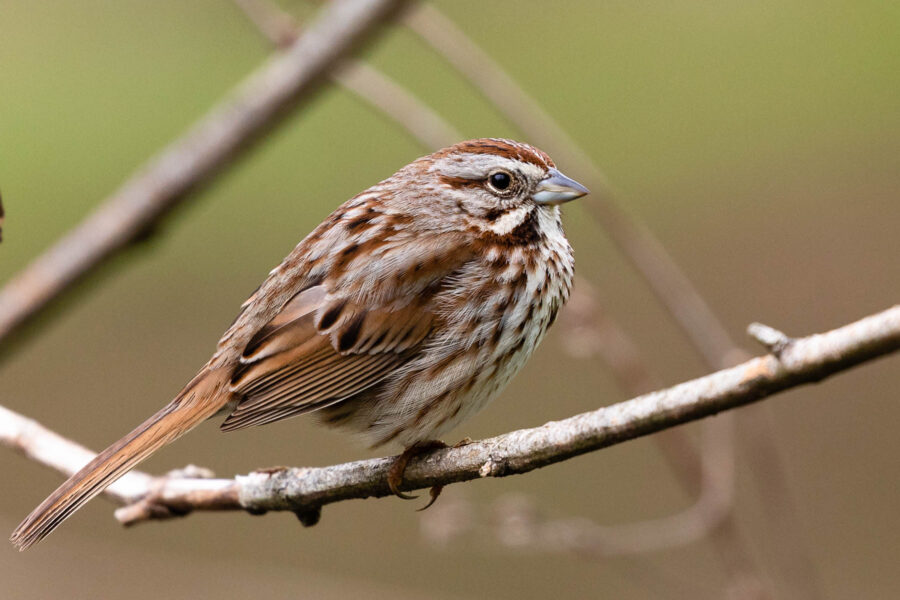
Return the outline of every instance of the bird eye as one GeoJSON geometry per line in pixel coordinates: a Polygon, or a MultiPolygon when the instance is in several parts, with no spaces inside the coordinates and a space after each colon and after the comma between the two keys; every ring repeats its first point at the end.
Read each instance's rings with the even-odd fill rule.
{"type": "Polygon", "coordinates": [[[498,191],[503,191],[508,189],[512,183],[512,179],[509,173],[502,171],[498,171],[489,175],[488,180],[491,187],[498,191]]]}

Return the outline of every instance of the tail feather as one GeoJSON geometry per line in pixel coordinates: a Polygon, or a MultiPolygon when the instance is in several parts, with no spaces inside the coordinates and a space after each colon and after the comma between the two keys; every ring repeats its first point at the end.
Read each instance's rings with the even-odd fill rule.
{"type": "Polygon", "coordinates": [[[226,401],[218,385],[208,386],[199,385],[210,381],[202,373],[172,402],[145,421],[130,433],[99,454],[89,463],[65,482],[34,510],[16,529],[11,536],[12,543],[21,550],[25,550],[45,537],[74,512],[162,446],[174,440],[217,412],[226,401]]]}

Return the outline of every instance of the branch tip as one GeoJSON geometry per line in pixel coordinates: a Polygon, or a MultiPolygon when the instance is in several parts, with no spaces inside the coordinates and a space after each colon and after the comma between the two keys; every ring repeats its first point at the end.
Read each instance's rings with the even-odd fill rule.
{"type": "Polygon", "coordinates": [[[794,339],[777,329],[761,323],[753,322],[747,328],[747,334],[761,344],[775,356],[780,358],[781,354],[794,342],[794,339]]]}

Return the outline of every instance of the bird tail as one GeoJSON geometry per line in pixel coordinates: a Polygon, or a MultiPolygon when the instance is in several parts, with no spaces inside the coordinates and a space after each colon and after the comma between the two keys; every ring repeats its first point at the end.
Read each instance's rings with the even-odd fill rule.
{"type": "Polygon", "coordinates": [[[228,395],[224,388],[228,381],[214,371],[203,370],[174,400],[121,439],[99,454],[84,467],[61,485],[22,522],[11,535],[10,540],[20,551],[25,550],[45,537],[78,509],[162,446],[170,443],[215,413],[226,403],[228,395]]]}

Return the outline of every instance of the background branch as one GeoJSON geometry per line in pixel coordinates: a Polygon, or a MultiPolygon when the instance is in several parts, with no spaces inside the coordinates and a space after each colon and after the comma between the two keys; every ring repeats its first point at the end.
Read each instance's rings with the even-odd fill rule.
{"type": "MultiPolygon", "coordinates": [[[[543,552],[572,552],[593,558],[631,557],[650,552],[657,552],[688,545],[708,537],[729,515],[733,505],[734,484],[732,464],[728,457],[705,452],[702,456],[703,477],[698,482],[701,487],[697,500],[685,510],[661,518],[611,525],[600,524],[587,517],[548,518],[532,499],[522,494],[505,494],[486,507],[462,499],[444,498],[422,515],[422,531],[430,541],[444,545],[452,539],[467,533],[499,542],[506,546],[543,552]]],[[[721,435],[722,428],[704,428],[703,435],[721,435]]],[[[672,428],[659,433],[654,438],[680,429],[672,428]]],[[[713,446],[716,440],[706,440],[713,446]]]]}
{"type": "MultiPolygon", "coordinates": [[[[348,58],[341,61],[329,74],[333,81],[389,118],[430,152],[453,144],[463,139],[462,135],[442,117],[395,80],[360,60],[348,58]]],[[[278,48],[289,46],[301,33],[301,24],[291,15],[269,0],[234,0],[235,4],[239,7],[262,35],[278,48]]]]}
{"type": "Polygon", "coordinates": [[[320,87],[324,76],[337,61],[362,42],[404,4],[404,0],[338,0],[326,6],[304,34],[282,54],[273,57],[237,87],[230,97],[215,107],[185,134],[140,169],[92,214],[0,289],[0,343],[77,282],[130,244],[140,239],[170,211],[211,180],[214,175],[241,155],[300,103],[320,87]]]}
{"type": "MultiPolygon", "coordinates": [[[[90,461],[96,454],[83,446],[56,433],[37,422],[4,407],[0,406],[0,444],[21,454],[28,459],[48,467],[68,478],[90,461]]],[[[132,470],[106,489],[104,493],[108,498],[121,504],[133,503],[148,494],[153,477],[137,470],[132,470]]]]}

